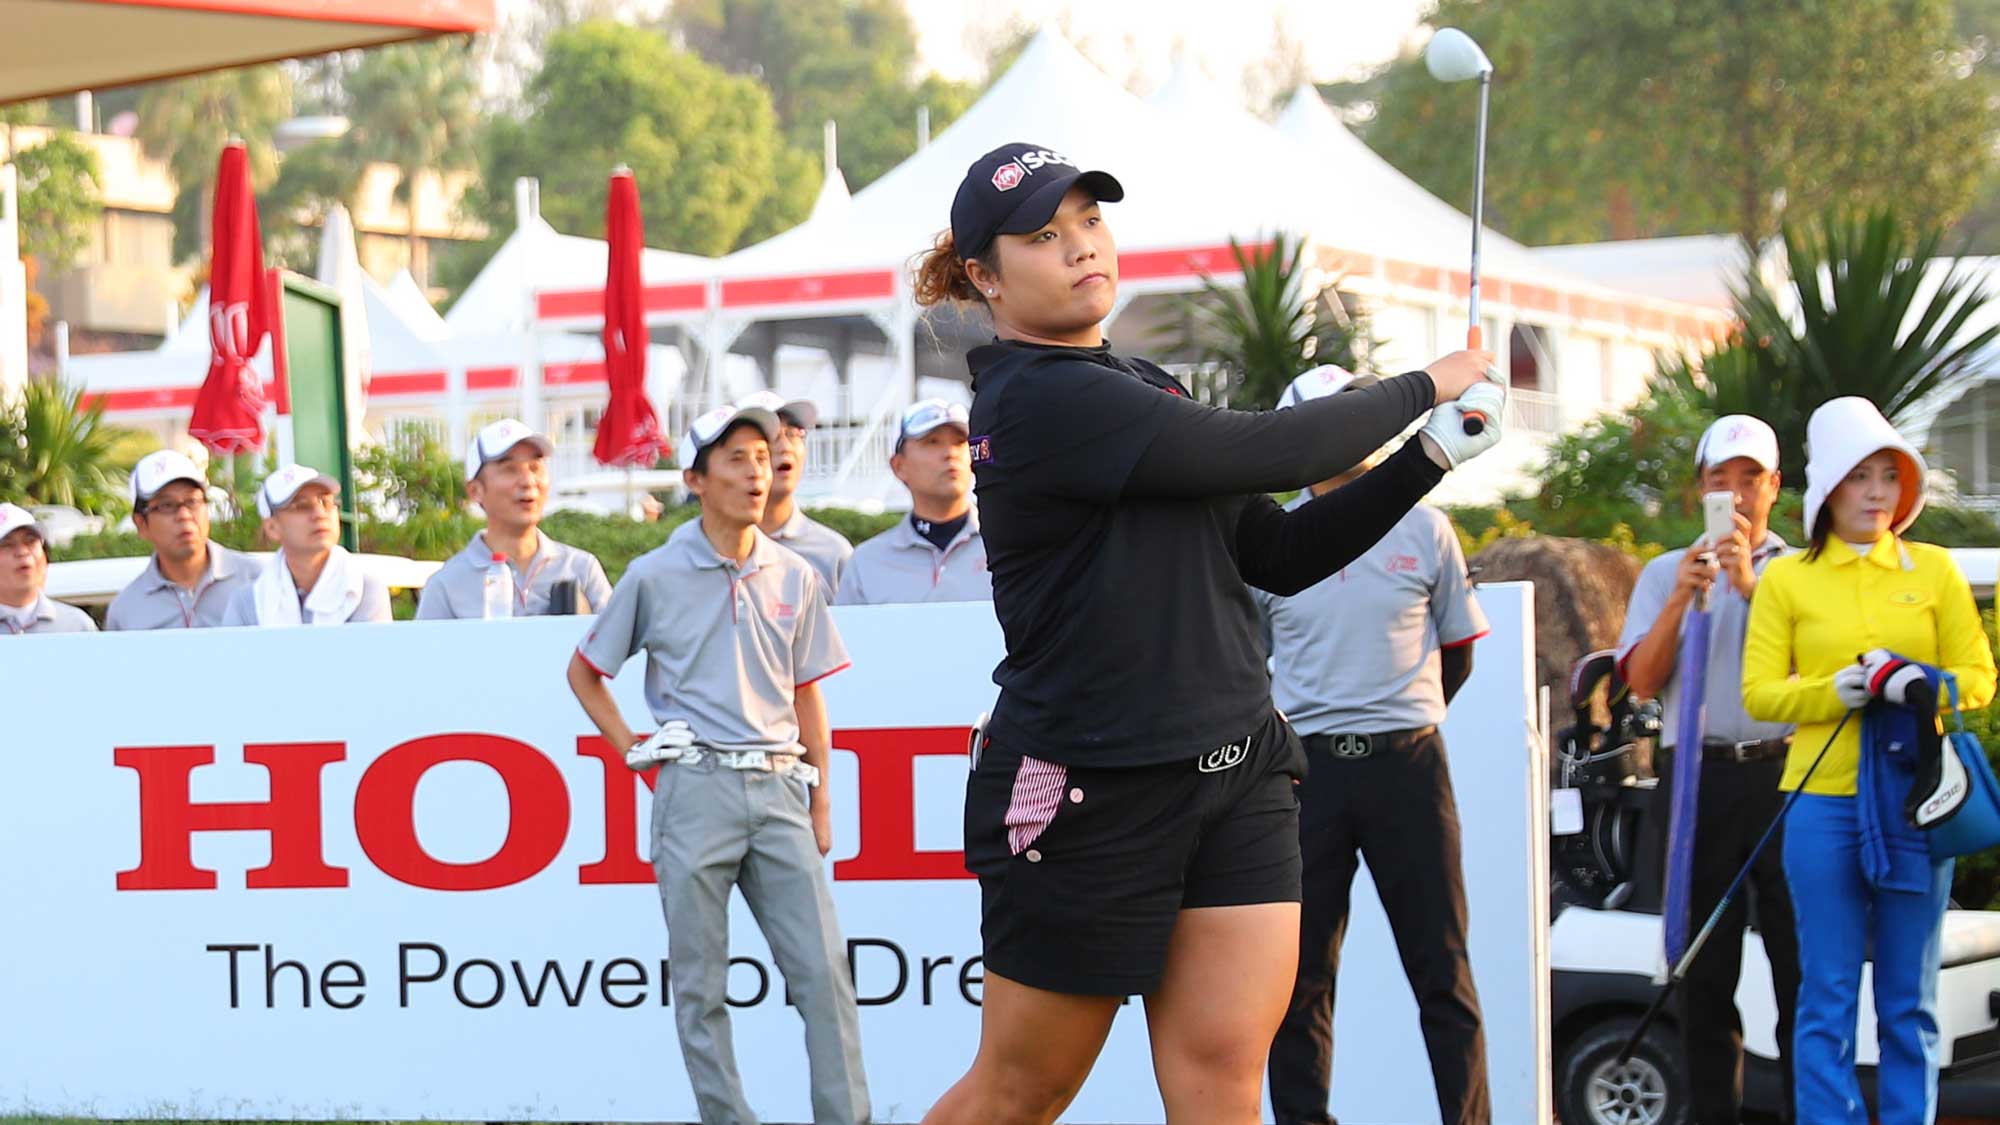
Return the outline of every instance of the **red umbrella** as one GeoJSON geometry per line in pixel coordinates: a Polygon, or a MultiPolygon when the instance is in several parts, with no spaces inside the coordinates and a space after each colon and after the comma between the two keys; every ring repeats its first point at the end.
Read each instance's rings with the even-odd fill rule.
{"type": "Polygon", "coordinates": [[[217,453],[233,454],[257,450],[263,443],[264,390],[251,360],[270,332],[272,319],[261,249],[261,236],[250,187],[246,150],[239,141],[225,147],[219,164],[213,208],[209,311],[212,353],[208,373],[197,395],[188,429],[192,436],[217,453]]]}
{"type": "Polygon", "coordinates": [[[594,448],[595,459],[604,465],[651,468],[667,445],[644,388],[649,337],[644,315],[641,270],[642,229],[638,194],[632,172],[621,168],[610,179],[606,221],[608,254],[604,307],[603,351],[610,397],[598,425],[594,448]]]}

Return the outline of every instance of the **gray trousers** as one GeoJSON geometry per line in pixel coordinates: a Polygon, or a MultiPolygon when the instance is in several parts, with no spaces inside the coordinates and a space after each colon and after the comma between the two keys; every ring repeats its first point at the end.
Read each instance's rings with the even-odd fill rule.
{"type": "Polygon", "coordinates": [[[652,821],[653,859],[669,935],[671,995],[681,1048],[703,1125],[758,1125],[741,1087],[725,1002],[729,961],[728,911],[731,888],[739,886],[764,935],[804,1024],[814,1125],[859,1125],[870,1120],[871,1110],[861,1058],[857,1008],[843,941],[812,829],[806,786],[767,772],[724,769],[712,757],[694,765],[663,765],[657,778],[652,821]]]}

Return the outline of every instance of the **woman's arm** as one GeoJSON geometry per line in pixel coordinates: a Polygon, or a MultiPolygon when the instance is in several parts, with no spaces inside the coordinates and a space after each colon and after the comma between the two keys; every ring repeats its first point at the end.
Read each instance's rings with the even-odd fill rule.
{"type": "MultiPolygon", "coordinates": [[[[1402,519],[1443,477],[1444,470],[1425,452],[1420,441],[1412,440],[1381,464],[1357,479],[1287,513],[1266,496],[1253,497],[1239,518],[1236,541],[1238,570],[1248,585],[1282,596],[1295,594],[1333,575],[1366,552],[1402,519]]],[[[1318,402],[1333,401],[1347,395],[1336,395],[1318,402]]]]}
{"type": "Polygon", "coordinates": [[[1762,721],[1795,723],[1833,722],[1846,713],[1835,691],[1831,676],[1800,678],[1794,676],[1795,658],[1793,643],[1796,622],[1784,580],[1790,572],[1767,570],[1753,595],[1743,657],[1743,701],[1749,716],[1762,721]]]}
{"type": "Polygon", "coordinates": [[[1143,497],[1202,497],[1286,491],[1307,487],[1345,472],[1396,436],[1432,407],[1437,390],[1429,374],[1412,371],[1358,391],[1343,392],[1281,411],[1245,412],[1210,407],[1174,397],[1161,410],[1157,431],[1124,483],[1123,495],[1143,497]]]}

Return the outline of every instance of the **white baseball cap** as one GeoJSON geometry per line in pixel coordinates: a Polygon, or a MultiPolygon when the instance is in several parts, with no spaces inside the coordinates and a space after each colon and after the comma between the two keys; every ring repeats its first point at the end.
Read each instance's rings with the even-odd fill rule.
{"type": "Polygon", "coordinates": [[[934,398],[917,401],[906,409],[901,417],[898,436],[895,447],[899,453],[905,442],[923,437],[941,426],[950,425],[969,435],[969,421],[967,409],[962,405],[934,398]]]}
{"type": "Polygon", "coordinates": [[[464,461],[465,481],[470,482],[485,464],[502,459],[516,446],[525,442],[536,448],[543,457],[552,456],[553,446],[548,438],[533,431],[522,422],[512,418],[504,418],[491,423],[480,430],[469,444],[464,461]]]}
{"type": "Polygon", "coordinates": [[[46,547],[49,537],[47,527],[29,510],[11,503],[0,503],[0,540],[23,528],[31,529],[46,547]]]}
{"type": "Polygon", "coordinates": [[[1281,394],[1276,404],[1276,409],[1285,409],[1347,390],[1357,390],[1380,383],[1379,377],[1366,373],[1356,375],[1337,365],[1325,364],[1313,368],[1295,378],[1281,394]]]}
{"type": "Polygon", "coordinates": [[[787,414],[803,428],[809,430],[816,426],[818,418],[816,403],[804,399],[788,400],[774,391],[766,390],[753,393],[739,400],[737,405],[767,409],[779,416],[782,422],[787,414]]]}
{"type": "Polygon", "coordinates": [[[162,449],[142,458],[133,469],[130,480],[133,503],[135,508],[151,499],[168,484],[178,481],[186,481],[202,488],[206,486],[204,474],[191,458],[176,450],[162,449]]]}
{"type": "Polygon", "coordinates": [[[782,425],[777,414],[766,406],[755,404],[737,404],[716,408],[694,419],[677,452],[677,459],[682,469],[692,469],[702,450],[720,440],[736,422],[745,421],[755,424],[769,441],[777,440],[782,425]]]}
{"type": "Polygon", "coordinates": [[[1769,472],[1780,468],[1780,455],[1777,435],[1767,423],[1753,416],[1737,414],[1720,417],[1703,433],[1696,450],[1697,470],[1703,470],[1739,457],[1749,458],[1769,472]]]}
{"type": "Polygon", "coordinates": [[[339,482],[329,475],[310,467],[294,463],[280,467],[267,477],[258,491],[257,505],[260,516],[268,518],[289,504],[301,488],[311,484],[323,485],[337,496],[341,492],[339,482]]]}

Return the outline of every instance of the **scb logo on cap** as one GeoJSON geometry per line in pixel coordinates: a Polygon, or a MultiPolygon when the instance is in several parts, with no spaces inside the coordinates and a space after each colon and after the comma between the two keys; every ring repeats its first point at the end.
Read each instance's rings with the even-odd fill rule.
{"type": "Polygon", "coordinates": [[[992,182],[997,190],[1004,192],[1016,187],[1028,176],[1046,166],[1057,165],[1076,167],[1073,161],[1060,153],[1044,149],[1034,149],[1020,153],[1015,160],[1001,166],[993,173],[992,182]]]}

